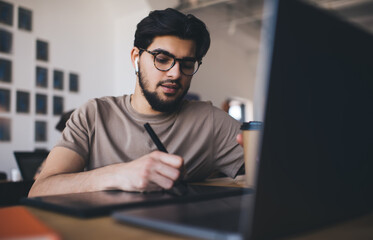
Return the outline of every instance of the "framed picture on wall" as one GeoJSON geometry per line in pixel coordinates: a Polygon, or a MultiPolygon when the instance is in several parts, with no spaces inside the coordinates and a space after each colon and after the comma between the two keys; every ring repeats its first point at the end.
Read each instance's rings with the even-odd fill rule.
{"type": "Polygon", "coordinates": [[[10,141],[11,139],[11,119],[7,118],[4,118],[0,117],[0,141],[10,141]]]}
{"type": "Polygon", "coordinates": [[[54,89],[63,90],[64,86],[63,82],[64,78],[64,73],[62,71],[58,70],[54,70],[53,73],[53,85],[54,89]]]}
{"type": "Polygon", "coordinates": [[[48,72],[47,68],[45,68],[37,66],[36,69],[36,86],[39,87],[47,88],[48,86],[48,72]]]}
{"type": "Polygon", "coordinates": [[[48,42],[40,40],[37,40],[36,43],[36,56],[37,60],[46,61],[48,61],[49,51],[49,49],[48,42]]]}
{"type": "Polygon", "coordinates": [[[45,121],[35,121],[35,141],[38,142],[43,142],[47,141],[47,122],[45,121]]]}
{"type": "Polygon", "coordinates": [[[64,105],[63,102],[63,97],[58,96],[54,96],[53,99],[53,115],[61,115],[63,112],[64,105]]]}
{"type": "Polygon", "coordinates": [[[0,89],[0,113],[6,112],[10,112],[10,98],[11,100],[10,93],[11,95],[10,90],[6,89],[0,89]]]}
{"type": "Polygon", "coordinates": [[[12,62],[6,59],[1,59],[0,57],[0,82],[5,82],[10,83],[12,80],[12,76],[11,72],[12,68],[12,62]]]}
{"type": "Polygon", "coordinates": [[[78,92],[79,90],[79,75],[74,73],[70,73],[69,76],[69,90],[72,92],[78,92]]]}
{"type": "Polygon", "coordinates": [[[17,113],[29,113],[30,109],[30,94],[29,92],[21,91],[17,91],[16,96],[16,101],[17,101],[16,105],[16,109],[17,113]]]}
{"type": "Polygon", "coordinates": [[[0,1],[0,23],[6,24],[12,26],[13,24],[13,5],[9,3],[4,1],[0,1]]]}
{"type": "Polygon", "coordinates": [[[5,53],[11,53],[12,47],[12,33],[3,29],[0,29],[0,52],[5,53]]]}
{"type": "Polygon", "coordinates": [[[36,114],[47,114],[47,96],[44,94],[36,94],[35,108],[36,114]]]}
{"type": "Polygon", "coordinates": [[[24,8],[23,7],[19,7],[18,10],[18,28],[24,30],[31,31],[32,29],[32,11],[24,8]]]}

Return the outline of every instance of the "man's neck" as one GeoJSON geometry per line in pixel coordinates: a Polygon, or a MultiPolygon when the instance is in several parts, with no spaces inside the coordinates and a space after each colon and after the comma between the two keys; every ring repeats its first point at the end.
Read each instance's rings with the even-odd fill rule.
{"type": "Polygon", "coordinates": [[[162,113],[161,112],[153,110],[149,103],[147,102],[145,98],[140,91],[140,93],[139,93],[135,88],[135,93],[131,95],[131,102],[130,100],[131,105],[135,111],[141,114],[153,115],[157,115],[162,113]]]}

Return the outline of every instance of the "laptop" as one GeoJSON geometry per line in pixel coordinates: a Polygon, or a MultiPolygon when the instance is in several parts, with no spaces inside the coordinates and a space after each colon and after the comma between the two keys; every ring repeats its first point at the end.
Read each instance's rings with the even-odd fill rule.
{"type": "Polygon", "coordinates": [[[35,151],[15,151],[14,154],[16,161],[21,173],[22,179],[25,181],[29,181],[34,180],[34,178],[35,174],[42,163],[47,157],[49,153],[49,151],[43,150],[39,150],[35,151]]]}
{"type": "Polygon", "coordinates": [[[318,8],[304,1],[290,0],[267,0],[265,6],[256,91],[256,120],[264,120],[264,127],[259,152],[260,163],[258,168],[257,181],[253,194],[231,198],[218,199],[201,202],[117,211],[112,216],[119,222],[195,237],[209,239],[266,239],[279,238],[308,231],[371,212],[373,207],[373,114],[373,35],[329,12],[318,8]]]}

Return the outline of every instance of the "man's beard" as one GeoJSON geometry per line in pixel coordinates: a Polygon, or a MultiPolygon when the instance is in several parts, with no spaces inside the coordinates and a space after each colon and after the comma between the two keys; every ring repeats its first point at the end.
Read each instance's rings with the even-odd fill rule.
{"type": "MultiPolygon", "coordinates": [[[[143,94],[153,110],[161,112],[168,113],[175,112],[179,107],[184,97],[187,93],[189,89],[190,86],[186,86],[188,87],[182,92],[183,93],[173,100],[169,101],[165,101],[160,98],[158,93],[156,92],[151,92],[147,90],[148,86],[148,81],[142,77],[141,70],[140,68],[138,72],[139,84],[140,86],[143,94]]],[[[181,88],[180,82],[177,80],[166,80],[157,84],[157,87],[164,83],[169,82],[171,82],[178,85],[179,88],[181,88]]],[[[167,96],[167,92],[165,95],[167,96]]]]}

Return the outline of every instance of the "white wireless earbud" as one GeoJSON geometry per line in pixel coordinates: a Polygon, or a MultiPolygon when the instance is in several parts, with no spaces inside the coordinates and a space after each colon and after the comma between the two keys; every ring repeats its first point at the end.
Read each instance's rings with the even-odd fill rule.
{"type": "Polygon", "coordinates": [[[138,65],[138,60],[140,59],[136,58],[135,61],[135,70],[136,74],[137,74],[139,70],[138,65]]]}

